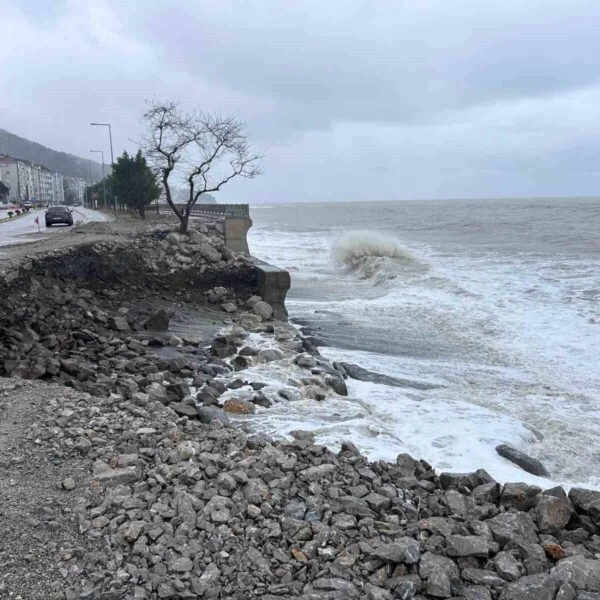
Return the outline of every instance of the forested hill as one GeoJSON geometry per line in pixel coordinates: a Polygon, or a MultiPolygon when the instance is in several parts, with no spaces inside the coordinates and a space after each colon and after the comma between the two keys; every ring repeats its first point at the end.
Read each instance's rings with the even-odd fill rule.
{"type": "MultiPolygon", "coordinates": [[[[6,154],[14,158],[24,159],[33,163],[42,165],[52,171],[56,171],[68,177],[80,177],[89,181],[89,160],[67,153],[54,150],[11,133],[0,128],[0,154],[6,154]]],[[[102,172],[101,165],[93,161],[91,163],[93,181],[100,180],[102,172]]]]}

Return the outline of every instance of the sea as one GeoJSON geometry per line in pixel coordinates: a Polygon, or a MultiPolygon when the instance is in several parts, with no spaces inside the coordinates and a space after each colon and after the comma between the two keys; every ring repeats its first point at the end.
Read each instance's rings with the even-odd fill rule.
{"type": "Polygon", "coordinates": [[[499,481],[523,481],[549,487],[555,484],[600,488],[600,198],[572,199],[459,200],[252,205],[253,226],[248,235],[251,254],[290,271],[292,282],[286,303],[291,321],[318,340],[320,353],[328,359],[356,364],[368,370],[406,380],[402,387],[348,379],[349,396],[279,403],[253,417],[252,428],[276,437],[287,437],[292,430],[313,430],[318,441],[336,449],[343,440],[353,441],[369,458],[393,461],[400,452],[425,459],[439,471],[468,472],[482,467],[499,481]],[[507,443],[539,459],[552,475],[547,479],[531,475],[496,454],[495,446],[507,443]]]}

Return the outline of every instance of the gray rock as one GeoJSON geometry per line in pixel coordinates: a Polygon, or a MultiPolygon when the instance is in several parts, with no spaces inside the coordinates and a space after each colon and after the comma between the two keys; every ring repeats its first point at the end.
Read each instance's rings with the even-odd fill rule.
{"type": "Polygon", "coordinates": [[[342,496],[333,503],[337,505],[337,512],[344,512],[349,515],[365,517],[374,515],[373,511],[369,507],[366,501],[363,499],[356,498],[352,496],[342,496]]]}
{"type": "Polygon", "coordinates": [[[504,551],[497,554],[494,558],[494,563],[497,571],[500,576],[507,581],[514,581],[520,578],[524,573],[525,569],[516,559],[512,552],[504,551]]]}
{"type": "Polygon", "coordinates": [[[480,569],[471,567],[463,568],[462,574],[462,578],[467,581],[479,586],[491,587],[495,587],[499,588],[504,586],[507,583],[495,573],[485,569],[480,569]]]}
{"type": "Polygon", "coordinates": [[[130,466],[128,467],[113,469],[94,475],[95,480],[97,480],[100,485],[109,486],[113,486],[133,483],[140,480],[142,475],[141,470],[139,466],[130,466]]]}
{"type": "Polygon", "coordinates": [[[229,427],[231,423],[226,413],[220,408],[209,406],[204,406],[196,408],[198,417],[201,423],[209,424],[215,422],[221,423],[223,425],[229,427]]]}
{"type": "Polygon", "coordinates": [[[128,322],[126,318],[121,316],[115,317],[110,317],[108,321],[109,327],[114,330],[123,332],[130,331],[130,327],[128,322]]]}
{"type": "Polygon", "coordinates": [[[537,535],[535,525],[530,516],[522,512],[508,512],[502,513],[487,521],[495,540],[503,547],[512,540],[537,541],[537,535]]]}
{"type": "Polygon", "coordinates": [[[563,529],[569,522],[573,513],[572,505],[568,499],[567,500],[547,495],[543,495],[539,497],[536,507],[536,512],[538,527],[542,533],[556,533],[563,529]]]}
{"type": "Polygon", "coordinates": [[[577,592],[571,585],[567,583],[560,584],[560,586],[556,595],[555,600],[576,600],[578,596],[577,592]]]}
{"type": "Polygon", "coordinates": [[[493,600],[490,591],[486,587],[480,586],[468,586],[463,589],[462,595],[465,600],[493,600]]]}
{"type": "Polygon", "coordinates": [[[478,486],[484,484],[495,483],[494,479],[484,470],[483,469],[470,473],[450,473],[444,472],[440,474],[440,483],[443,489],[455,489],[459,490],[467,488],[470,492],[478,486]]]}
{"type": "Polygon", "coordinates": [[[401,600],[409,600],[413,598],[421,591],[423,584],[419,575],[414,574],[390,579],[387,584],[389,588],[393,590],[395,598],[399,598],[401,600]]]}
{"type": "Polygon", "coordinates": [[[262,318],[266,320],[271,318],[273,314],[273,310],[270,304],[261,300],[255,303],[252,308],[253,312],[258,315],[262,318]]]}
{"type": "Polygon", "coordinates": [[[589,513],[592,518],[596,520],[596,522],[600,521],[600,491],[595,491],[582,488],[571,488],[568,495],[569,498],[578,512],[583,513],[589,513]]]}
{"type": "Polygon", "coordinates": [[[538,497],[541,493],[541,488],[523,483],[506,483],[503,489],[500,498],[500,505],[510,508],[512,507],[525,512],[532,508],[536,503],[538,497]]]}
{"type": "Polygon", "coordinates": [[[71,477],[66,477],[62,482],[62,488],[68,491],[69,491],[73,490],[76,486],[75,480],[71,477]]]}
{"type": "Polygon", "coordinates": [[[581,555],[576,555],[560,560],[552,570],[553,575],[560,583],[567,583],[579,590],[583,590],[591,592],[600,592],[600,560],[587,558],[581,555]]]}
{"type": "Polygon", "coordinates": [[[545,477],[549,477],[550,474],[540,461],[506,444],[502,444],[496,447],[496,450],[499,455],[519,466],[524,470],[534,475],[545,477]]]}
{"type": "Polygon", "coordinates": [[[315,367],[317,363],[315,358],[309,354],[298,354],[294,359],[294,363],[301,367],[301,368],[310,369],[315,367]]]}
{"type": "Polygon", "coordinates": [[[393,543],[381,544],[375,547],[369,554],[374,557],[383,560],[387,562],[396,563],[414,564],[420,561],[420,546],[419,542],[412,538],[406,537],[396,539],[393,543]]]}
{"type": "Polygon", "coordinates": [[[190,418],[199,418],[198,412],[195,406],[189,404],[185,404],[177,402],[173,402],[169,404],[169,408],[176,412],[180,416],[184,416],[190,418]]]}
{"type": "Polygon", "coordinates": [[[355,598],[360,596],[359,592],[354,584],[341,578],[319,578],[312,581],[312,585],[316,590],[334,591],[343,593],[345,598],[355,598]]]}
{"type": "Polygon", "coordinates": [[[556,579],[548,574],[534,574],[536,575],[527,576],[508,584],[500,596],[500,600],[554,600],[558,587],[558,583],[556,579]]]}
{"type": "Polygon", "coordinates": [[[366,593],[366,600],[394,600],[394,598],[390,592],[380,587],[377,587],[371,584],[367,584],[365,589],[366,593]]]}
{"type": "Polygon", "coordinates": [[[282,351],[276,348],[266,348],[259,351],[257,355],[257,361],[260,363],[267,363],[283,359],[284,355],[282,351]]]}
{"type": "Polygon", "coordinates": [[[165,309],[161,309],[151,315],[146,321],[144,325],[145,329],[155,331],[167,331],[169,326],[169,316],[165,309]]]}
{"type": "Polygon", "coordinates": [[[419,574],[422,579],[427,579],[426,593],[431,596],[445,598],[453,597],[451,595],[459,595],[462,589],[458,567],[452,560],[446,557],[428,552],[422,555],[419,565],[419,574]]]}
{"type": "Polygon", "coordinates": [[[474,556],[483,558],[487,558],[489,554],[489,542],[484,538],[476,536],[471,536],[451,535],[447,540],[447,554],[451,557],[459,557],[474,556]]]}
{"type": "Polygon", "coordinates": [[[344,396],[348,396],[348,390],[345,381],[341,377],[332,375],[327,375],[325,378],[325,383],[331,387],[338,395],[344,396]]]}

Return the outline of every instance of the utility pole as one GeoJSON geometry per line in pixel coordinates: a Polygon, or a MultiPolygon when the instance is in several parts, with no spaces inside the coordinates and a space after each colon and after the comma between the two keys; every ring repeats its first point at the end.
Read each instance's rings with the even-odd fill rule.
{"type": "MultiPolygon", "coordinates": [[[[89,124],[92,126],[103,126],[108,127],[109,135],[110,146],[111,158],[111,172],[114,172],[114,162],[113,147],[112,140],[111,123],[97,123],[93,122],[89,124]]],[[[117,200],[116,195],[113,198],[114,207],[114,211],[115,217],[117,214],[117,200]]]]}
{"type": "Polygon", "coordinates": [[[106,194],[105,170],[104,167],[105,163],[104,162],[104,154],[102,150],[90,150],[91,153],[100,153],[102,157],[102,161],[103,193],[103,199],[105,207],[108,207],[107,203],[106,194]]]}

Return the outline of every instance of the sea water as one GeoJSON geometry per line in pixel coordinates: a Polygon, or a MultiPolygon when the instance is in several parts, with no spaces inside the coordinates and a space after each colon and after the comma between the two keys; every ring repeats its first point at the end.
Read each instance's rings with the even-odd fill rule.
{"type": "Polygon", "coordinates": [[[438,470],[467,471],[483,467],[499,480],[528,481],[546,486],[556,483],[600,487],[600,199],[417,201],[367,203],[295,204],[251,207],[254,225],[249,234],[251,254],[291,271],[292,285],[286,304],[292,320],[302,324],[320,340],[320,352],[329,359],[354,363],[364,368],[427,385],[398,387],[348,380],[350,397],[280,403],[252,418],[254,428],[273,435],[284,435],[295,429],[311,429],[320,441],[334,447],[349,438],[371,458],[392,460],[402,451],[426,459],[438,470]],[[506,442],[540,459],[552,474],[549,481],[532,476],[497,455],[495,446],[506,442]]]}

